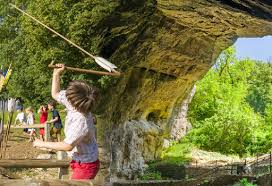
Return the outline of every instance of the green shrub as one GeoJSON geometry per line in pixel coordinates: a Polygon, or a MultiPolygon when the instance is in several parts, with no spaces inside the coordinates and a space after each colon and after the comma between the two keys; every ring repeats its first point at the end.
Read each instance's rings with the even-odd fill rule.
{"type": "Polygon", "coordinates": [[[157,171],[152,170],[148,170],[144,172],[144,173],[140,178],[140,180],[162,180],[161,173],[157,171]]]}
{"type": "Polygon", "coordinates": [[[248,154],[265,153],[271,150],[272,140],[271,136],[272,132],[271,122],[272,123],[271,115],[272,111],[272,88],[271,84],[272,80],[272,66],[268,63],[263,63],[247,59],[238,61],[235,57],[235,51],[232,47],[223,52],[215,66],[211,69],[203,79],[197,83],[197,91],[189,107],[188,117],[194,127],[186,138],[192,143],[205,150],[211,151],[215,151],[227,154],[236,154],[243,156],[248,154]]]}
{"type": "Polygon", "coordinates": [[[256,186],[256,185],[251,183],[246,179],[248,178],[244,178],[240,180],[239,183],[238,183],[233,186],[256,186]]]}

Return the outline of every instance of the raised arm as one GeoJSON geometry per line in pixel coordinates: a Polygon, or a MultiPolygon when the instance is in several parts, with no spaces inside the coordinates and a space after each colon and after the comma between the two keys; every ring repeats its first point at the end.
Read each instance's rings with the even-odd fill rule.
{"type": "Polygon", "coordinates": [[[52,85],[51,94],[54,99],[57,100],[60,90],[60,76],[62,72],[63,72],[65,68],[64,64],[56,64],[57,67],[59,67],[59,68],[55,68],[53,74],[52,81],[52,85]]]}
{"type": "Polygon", "coordinates": [[[42,113],[43,107],[44,106],[40,106],[40,108],[39,108],[37,113],[40,114],[42,113]]]}

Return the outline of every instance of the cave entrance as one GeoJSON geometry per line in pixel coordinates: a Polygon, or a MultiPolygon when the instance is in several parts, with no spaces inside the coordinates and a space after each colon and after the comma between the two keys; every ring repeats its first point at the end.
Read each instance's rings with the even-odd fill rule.
{"type": "Polygon", "coordinates": [[[239,38],[234,45],[222,52],[216,63],[203,78],[203,79],[196,83],[196,92],[189,107],[188,117],[193,127],[187,136],[190,142],[204,150],[223,153],[224,155],[233,154],[243,157],[249,155],[255,155],[259,153],[269,153],[272,139],[268,137],[272,134],[272,57],[272,36],[260,38],[239,38]]]}
{"type": "MultiPolygon", "coordinates": [[[[272,36],[268,36],[261,38],[240,38],[229,48],[225,49],[219,57],[214,65],[204,77],[196,83],[196,92],[190,104],[187,114],[182,115],[183,119],[188,119],[192,125],[190,131],[175,144],[166,149],[163,153],[164,161],[184,163],[189,160],[191,164],[196,166],[203,165],[218,166],[218,161],[221,164],[233,164],[233,162],[240,162],[243,169],[246,162],[244,158],[250,157],[256,162],[257,154],[265,154],[269,159],[272,141],[271,135],[272,131],[272,46],[272,36]]],[[[181,117],[180,122],[184,122],[181,117]]]]}

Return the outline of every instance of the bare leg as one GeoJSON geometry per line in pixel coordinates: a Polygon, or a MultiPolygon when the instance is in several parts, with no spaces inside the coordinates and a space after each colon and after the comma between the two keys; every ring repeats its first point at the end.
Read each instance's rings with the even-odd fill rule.
{"type": "Polygon", "coordinates": [[[35,131],[33,130],[32,129],[30,133],[29,136],[30,134],[30,138],[29,142],[31,142],[35,140],[35,131]]]}
{"type": "Polygon", "coordinates": [[[35,137],[36,137],[33,133],[32,137],[32,141],[35,141],[35,137]]]}
{"type": "Polygon", "coordinates": [[[40,140],[44,141],[44,136],[42,135],[40,135],[40,140]]]}
{"type": "Polygon", "coordinates": [[[60,142],[61,141],[61,137],[60,133],[57,133],[57,141],[60,142]]]}
{"type": "Polygon", "coordinates": [[[30,134],[29,137],[30,137],[28,142],[32,142],[32,136],[30,134]]]}

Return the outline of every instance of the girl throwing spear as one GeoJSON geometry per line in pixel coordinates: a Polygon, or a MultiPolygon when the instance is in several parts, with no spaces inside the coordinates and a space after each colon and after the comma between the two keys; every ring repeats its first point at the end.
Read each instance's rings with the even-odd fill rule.
{"type": "Polygon", "coordinates": [[[99,96],[98,91],[95,87],[90,86],[82,81],[74,81],[70,82],[66,90],[60,91],[60,76],[66,67],[62,64],[57,64],[57,68],[55,68],[53,73],[52,88],[52,97],[61,104],[65,106],[67,110],[67,114],[65,122],[65,127],[64,129],[65,137],[64,141],[60,142],[45,142],[41,140],[37,139],[34,142],[34,147],[53,149],[63,151],[71,151],[70,153],[72,156],[72,160],[70,164],[73,171],[71,179],[93,179],[96,175],[99,169],[98,148],[95,137],[95,128],[93,123],[93,119],[91,111],[94,108],[98,101],[99,96]]]}

